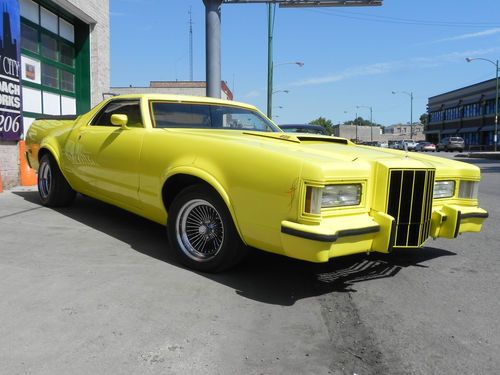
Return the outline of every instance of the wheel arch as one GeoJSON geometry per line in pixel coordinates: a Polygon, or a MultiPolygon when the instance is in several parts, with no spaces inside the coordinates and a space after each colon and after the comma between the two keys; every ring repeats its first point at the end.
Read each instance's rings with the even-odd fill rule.
{"type": "Polygon", "coordinates": [[[213,190],[222,200],[226,206],[233,220],[234,225],[242,241],[244,241],[230,198],[222,184],[213,176],[206,172],[192,167],[187,167],[185,168],[177,168],[169,173],[166,178],[162,188],[162,198],[166,211],[168,212],[172,203],[177,195],[184,189],[193,185],[203,185],[213,190]]]}
{"type": "Polygon", "coordinates": [[[42,157],[42,156],[48,153],[52,156],[59,166],[60,166],[60,160],[59,149],[55,147],[50,143],[49,142],[45,142],[40,146],[40,148],[38,151],[38,153],[37,158],[39,163],[42,157]]]}

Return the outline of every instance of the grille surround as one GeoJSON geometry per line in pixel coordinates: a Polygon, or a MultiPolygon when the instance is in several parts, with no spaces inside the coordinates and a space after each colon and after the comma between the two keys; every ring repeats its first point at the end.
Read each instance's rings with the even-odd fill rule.
{"type": "Polygon", "coordinates": [[[390,169],[388,183],[388,196],[386,209],[386,213],[395,218],[395,226],[394,247],[420,247],[429,236],[432,211],[433,192],[435,175],[435,169],[390,169]]]}

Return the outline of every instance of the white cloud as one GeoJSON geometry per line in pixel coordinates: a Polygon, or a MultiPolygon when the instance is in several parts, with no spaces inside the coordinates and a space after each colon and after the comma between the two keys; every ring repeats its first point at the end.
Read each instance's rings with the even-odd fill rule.
{"type": "Polygon", "coordinates": [[[378,63],[350,68],[340,72],[320,77],[314,77],[307,79],[296,81],[284,86],[293,86],[297,87],[306,86],[327,84],[358,77],[379,75],[404,70],[425,69],[437,67],[456,62],[465,62],[465,57],[484,56],[499,51],[500,47],[494,47],[494,48],[453,52],[448,53],[432,57],[416,57],[405,60],[378,63]]]}
{"type": "Polygon", "coordinates": [[[255,98],[261,96],[260,91],[256,90],[254,90],[249,92],[244,95],[245,98],[255,98]]]}
{"type": "Polygon", "coordinates": [[[433,44],[446,42],[451,41],[456,41],[460,40],[476,38],[488,36],[498,34],[500,33],[500,28],[492,28],[494,29],[489,29],[484,31],[472,33],[464,34],[452,37],[445,38],[429,42],[422,44],[433,44]]]}

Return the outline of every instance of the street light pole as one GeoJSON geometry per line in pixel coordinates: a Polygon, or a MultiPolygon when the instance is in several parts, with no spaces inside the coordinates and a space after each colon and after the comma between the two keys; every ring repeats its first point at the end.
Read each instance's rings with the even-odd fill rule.
{"type": "Polygon", "coordinates": [[[496,82],[495,107],[494,130],[493,142],[494,144],[494,150],[496,153],[497,149],[497,141],[498,125],[499,109],[498,105],[499,97],[499,60],[494,61],[484,58],[466,58],[466,62],[471,62],[475,60],[481,60],[486,61],[494,65],[495,66],[496,74],[496,82]]]}
{"type": "Polygon", "coordinates": [[[277,92],[284,92],[288,93],[290,91],[288,90],[283,90],[273,91],[273,79],[274,67],[282,65],[292,65],[290,64],[296,65],[300,67],[304,66],[304,63],[299,61],[295,62],[287,62],[275,64],[274,63],[271,58],[270,64],[270,68],[268,70],[268,82],[267,105],[267,117],[272,120],[272,98],[274,93],[277,92]]]}
{"type": "Polygon", "coordinates": [[[409,92],[403,91],[400,92],[392,91],[392,95],[393,94],[401,93],[409,96],[410,98],[410,139],[413,139],[413,97],[413,92],[409,92]]]}
{"type": "Polygon", "coordinates": [[[268,2],[268,74],[267,97],[267,116],[270,120],[272,117],[272,98],[273,76],[273,54],[272,50],[273,42],[273,35],[274,13],[273,4],[268,2]]]}

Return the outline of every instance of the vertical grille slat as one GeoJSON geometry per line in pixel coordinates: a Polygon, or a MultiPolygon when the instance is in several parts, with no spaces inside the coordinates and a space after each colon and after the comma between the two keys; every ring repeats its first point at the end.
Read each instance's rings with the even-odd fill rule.
{"type": "Polygon", "coordinates": [[[418,170],[391,170],[389,178],[389,195],[387,203],[387,213],[395,218],[396,222],[396,233],[394,246],[399,247],[413,247],[420,246],[429,236],[434,179],[434,170],[416,169],[418,170]]]}

